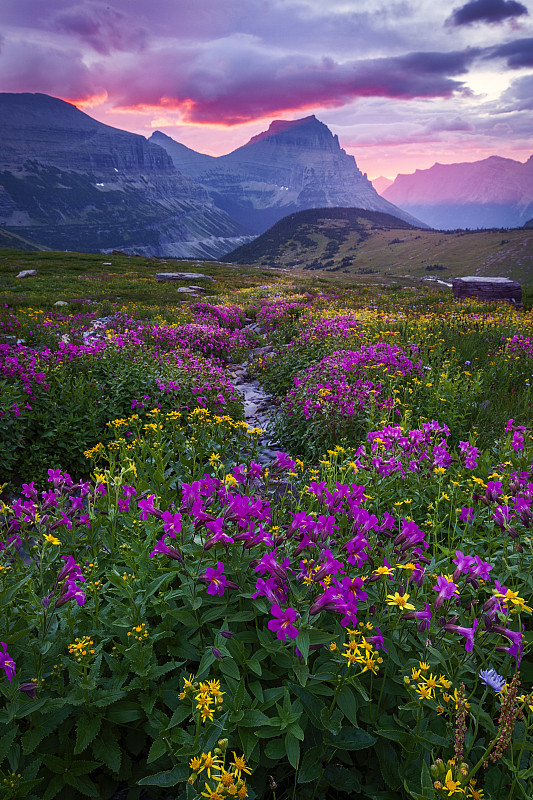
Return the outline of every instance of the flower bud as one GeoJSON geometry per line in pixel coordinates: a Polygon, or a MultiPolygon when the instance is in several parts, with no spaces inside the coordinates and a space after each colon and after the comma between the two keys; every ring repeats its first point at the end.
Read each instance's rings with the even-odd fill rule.
{"type": "Polygon", "coordinates": [[[227,639],[231,639],[233,638],[233,634],[231,631],[227,630],[220,631],[222,636],[227,639]]]}
{"type": "Polygon", "coordinates": [[[223,753],[225,752],[228,746],[228,740],[229,739],[225,738],[224,739],[220,739],[217,743],[219,748],[220,748],[223,753]]]}
{"type": "Polygon", "coordinates": [[[211,651],[213,655],[216,659],[222,659],[223,657],[222,653],[221,652],[218,648],[214,647],[211,647],[211,651]]]}

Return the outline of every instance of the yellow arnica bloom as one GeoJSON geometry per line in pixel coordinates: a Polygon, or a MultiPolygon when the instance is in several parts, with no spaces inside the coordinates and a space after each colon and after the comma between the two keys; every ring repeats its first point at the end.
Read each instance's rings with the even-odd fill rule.
{"type": "Polygon", "coordinates": [[[445,780],[443,788],[448,791],[448,796],[451,796],[457,792],[464,793],[465,789],[461,787],[459,783],[453,779],[452,771],[448,770],[445,780]]]}
{"type": "Polygon", "coordinates": [[[421,699],[431,699],[432,695],[432,689],[425,684],[419,683],[415,691],[421,699]]]}
{"type": "Polygon", "coordinates": [[[409,594],[401,595],[397,592],[395,592],[394,595],[390,594],[387,595],[387,604],[393,606],[397,606],[401,610],[414,610],[415,606],[407,602],[410,596],[409,594]]]}
{"type": "Polygon", "coordinates": [[[205,791],[201,793],[202,796],[208,798],[208,800],[223,800],[223,795],[218,792],[219,787],[215,787],[211,788],[209,784],[206,781],[205,786],[205,791]]]}
{"type": "Polygon", "coordinates": [[[50,534],[44,534],[43,537],[45,540],[51,544],[56,545],[60,545],[61,543],[59,539],[50,534]]]}
{"type": "Polygon", "coordinates": [[[394,569],[390,567],[384,566],[379,566],[374,572],[374,574],[384,575],[386,576],[390,576],[394,575],[394,569]]]}
{"type": "Polygon", "coordinates": [[[244,756],[237,756],[234,750],[233,752],[234,760],[229,765],[234,767],[235,774],[239,777],[241,776],[241,772],[244,772],[248,774],[252,774],[252,771],[245,761],[244,756]]]}

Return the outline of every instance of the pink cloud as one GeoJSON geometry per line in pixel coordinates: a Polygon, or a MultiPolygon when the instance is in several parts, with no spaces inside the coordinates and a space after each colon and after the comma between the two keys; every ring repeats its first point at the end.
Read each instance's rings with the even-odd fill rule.
{"type": "Polygon", "coordinates": [[[331,58],[276,54],[262,50],[250,36],[240,36],[210,44],[210,49],[191,48],[180,53],[165,51],[146,53],[140,63],[129,62],[126,68],[110,73],[103,69],[98,75],[98,82],[106,86],[110,98],[116,107],[135,109],[161,107],[180,111],[182,120],[188,122],[234,125],[291,111],[339,107],[359,97],[381,97],[402,99],[448,97],[457,92],[465,92],[464,84],[455,77],[465,73],[478,54],[475,50],[447,53],[413,53],[403,56],[339,62],[331,58]]]}

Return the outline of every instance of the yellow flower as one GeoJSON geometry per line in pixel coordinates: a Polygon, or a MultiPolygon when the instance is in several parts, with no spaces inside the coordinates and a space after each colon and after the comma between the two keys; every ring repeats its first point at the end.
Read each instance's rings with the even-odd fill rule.
{"type": "Polygon", "coordinates": [[[336,642],[331,642],[329,646],[330,651],[334,652],[337,648],[337,646],[336,642]]]}
{"type": "Polygon", "coordinates": [[[420,699],[430,699],[432,696],[432,689],[422,683],[419,683],[415,691],[419,695],[420,699]]]}
{"type": "Polygon", "coordinates": [[[191,760],[189,764],[190,769],[196,772],[201,768],[202,764],[202,759],[198,757],[194,756],[191,760]]]}
{"type": "Polygon", "coordinates": [[[394,595],[390,594],[387,595],[387,604],[391,606],[397,606],[401,610],[414,610],[415,606],[407,602],[410,596],[409,594],[401,595],[397,592],[395,592],[394,595]]]}
{"type": "Polygon", "coordinates": [[[455,792],[460,792],[464,793],[465,790],[460,786],[459,782],[453,780],[453,776],[450,768],[446,774],[444,785],[444,789],[448,790],[448,796],[452,796],[455,792]]]}
{"type": "Polygon", "coordinates": [[[199,773],[205,769],[207,772],[208,778],[211,778],[211,769],[220,769],[222,762],[220,758],[216,756],[212,756],[211,751],[206,754],[202,753],[201,757],[202,761],[202,766],[198,770],[199,773]]]}
{"type": "Polygon", "coordinates": [[[394,568],[393,568],[386,566],[381,566],[374,570],[374,574],[376,574],[388,576],[392,576],[394,573],[394,568]]]}
{"type": "Polygon", "coordinates": [[[61,543],[59,539],[55,537],[50,534],[44,534],[43,537],[45,540],[51,544],[56,545],[60,545],[61,543]]]}
{"type": "Polygon", "coordinates": [[[430,669],[430,665],[425,662],[420,662],[419,660],[419,664],[420,670],[425,671],[429,670],[430,669]]]}
{"type": "Polygon", "coordinates": [[[205,784],[205,791],[200,794],[205,797],[209,800],[223,800],[223,796],[218,791],[218,787],[211,788],[207,782],[205,784]]]}
{"type": "Polygon", "coordinates": [[[248,774],[252,774],[252,771],[246,763],[244,756],[237,756],[234,750],[233,752],[234,761],[230,762],[230,766],[234,767],[235,774],[240,778],[242,771],[248,774]]]}

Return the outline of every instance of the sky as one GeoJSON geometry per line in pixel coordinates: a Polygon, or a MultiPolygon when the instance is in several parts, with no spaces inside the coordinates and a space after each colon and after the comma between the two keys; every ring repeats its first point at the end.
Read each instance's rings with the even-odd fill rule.
{"type": "Polygon", "coordinates": [[[273,119],[295,119],[314,114],[327,125],[370,178],[407,173],[439,163],[475,161],[495,154],[524,162],[533,152],[533,0],[471,0],[467,3],[429,0],[108,0],[0,0],[0,92],[40,92],[67,100],[103,123],[148,136],[157,129],[197,151],[217,156],[231,151],[265,129],[273,119]]]}

